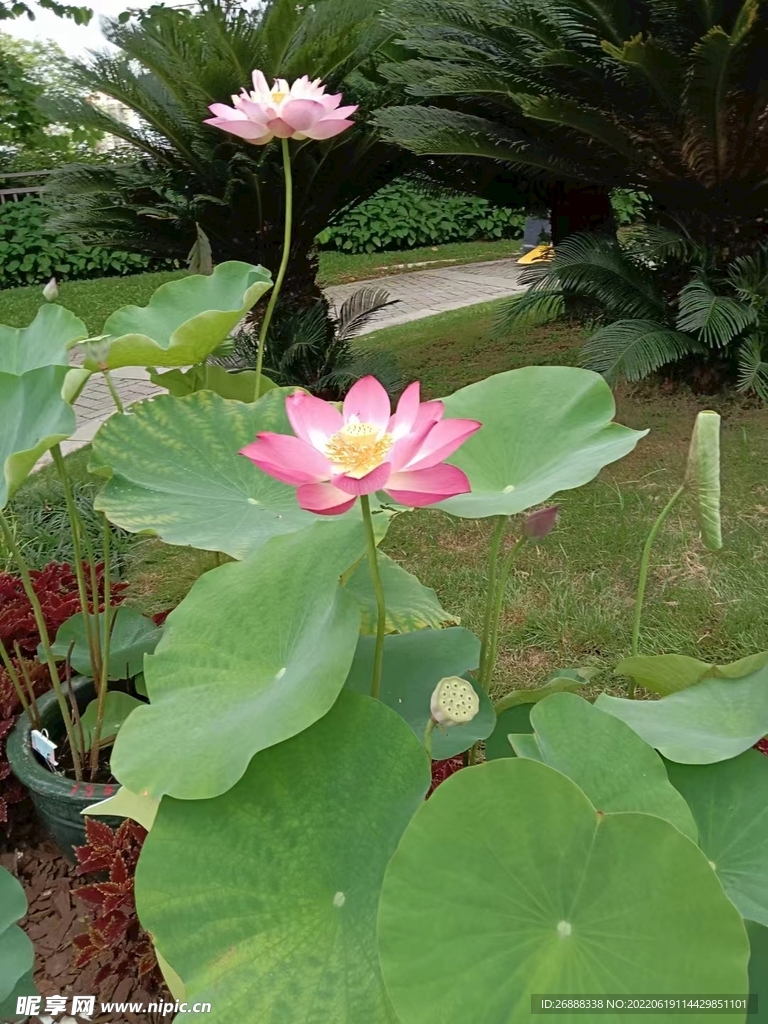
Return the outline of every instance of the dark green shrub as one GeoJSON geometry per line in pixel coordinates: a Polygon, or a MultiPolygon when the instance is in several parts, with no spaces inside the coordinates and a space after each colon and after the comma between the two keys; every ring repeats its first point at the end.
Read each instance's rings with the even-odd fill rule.
{"type": "Polygon", "coordinates": [[[0,206],[0,288],[44,283],[52,277],[63,280],[133,274],[149,269],[157,270],[176,265],[176,261],[154,259],[145,255],[111,248],[106,240],[101,244],[86,244],[75,235],[60,235],[47,225],[52,212],[45,200],[36,196],[29,196],[18,202],[9,202],[0,206]]]}
{"type": "Polygon", "coordinates": [[[611,194],[611,202],[616,222],[619,226],[629,226],[644,221],[646,210],[652,201],[650,195],[644,192],[640,192],[628,189],[615,189],[611,194]]]}
{"type": "Polygon", "coordinates": [[[350,253],[374,252],[380,250],[407,249],[458,241],[485,240],[521,237],[526,212],[505,207],[496,207],[487,200],[475,196],[461,195],[404,181],[397,181],[381,189],[373,196],[347,212],[335,223],[318,235],[318,241],[322,248],[335,248],[350,253]]]}

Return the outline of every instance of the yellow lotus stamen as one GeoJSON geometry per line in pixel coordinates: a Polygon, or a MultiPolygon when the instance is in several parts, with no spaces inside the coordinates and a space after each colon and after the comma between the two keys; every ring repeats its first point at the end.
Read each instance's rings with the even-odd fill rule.
{"type": "Polygon", "coordinates": [[[282,102],[288,94],[283,92],[272,90],[272,97],[275,102],[278,103],[282,102]]]}
{"type": "Polygon", "coordinates": [[[337,433],[328,439],[325,448],[325,455],[338,471],[356,479],[362,478],[384,462],[394,442],[392,435],[388,433],[383,433],[374,424],[353,422],[347,424],[337,433]]]}

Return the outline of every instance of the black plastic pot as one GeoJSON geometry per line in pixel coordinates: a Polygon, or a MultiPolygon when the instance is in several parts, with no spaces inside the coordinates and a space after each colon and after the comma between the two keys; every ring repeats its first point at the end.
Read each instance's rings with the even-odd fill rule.
{"type": "MultiPolygon", "coordinates": [[[[75,862],[73,847],[85,844],[85,820],[81,812],[86,808],[114,794],[118,788],[117,784],[103,784],[74,781],[52,771],[44,765],[31,746],[31,723],[24,712],[8,737],[6,748],[7,757],[14,775],[28,789],[38,815],[65,856],[75,862]]],[[[37,702],[42,727],[54,743],[61,745],[66,735],[56,695],[52,690],[39,698],[37,702]]],[[[91,679],[78,678],[72,681],[72,687],[81,713],[96,694],[91,679]]],[[[114,828],[122,822],[121,818],[100,816],[99,819],[114,828]]]]}

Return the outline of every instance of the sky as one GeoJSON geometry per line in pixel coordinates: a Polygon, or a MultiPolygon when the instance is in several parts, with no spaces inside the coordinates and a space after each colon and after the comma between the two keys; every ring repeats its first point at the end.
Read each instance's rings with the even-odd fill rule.
{"type": "Polygon", "coordinates": [[[18,38],[46,40],[53,40],[70,56],[85,56],[88,49],[100,50],[106,47],[112,50],[100,31],[100,17],[115,17],[127,8],[149,7],[155,0],[70,0],[74,4],[91,8],[95,13],[88,26],[78,26],[72,20],[56,17],[52,12],[36,8],[36,19],[32,22],[25,16],[12,20],[0,22],[0,30],[18,38]]]}

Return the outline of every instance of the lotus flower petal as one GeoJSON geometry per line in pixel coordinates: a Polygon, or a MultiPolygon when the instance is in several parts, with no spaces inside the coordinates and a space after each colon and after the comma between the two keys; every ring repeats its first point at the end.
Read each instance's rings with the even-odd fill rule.
{"type": "Polygon", "coordinates": [[[465,473],[457,467],[447,464],[414,471],[405,471],[391,475],[384,489],[394,500],[401,504],[419,507],[439,502],[446,497],[470,492],[470,485],[465,473]]]}
{"type": "Polygon", "coordinates": [[[328,478],[330,467],[327,459],[311,445],[297,437],[266,432],[258,435],[256,440],[239,451],[248,458],[263,471],[289,485],[296,485],[319,481],[328,478]]]}
{"type": "Polygon", "coordinates": [[[309,483],[298,486],[297,499],[302,508],[317,514],[328,515],[342,514],[352,507],[356,500],[355,496],[351,497],[329,483],[309,483]]]}

